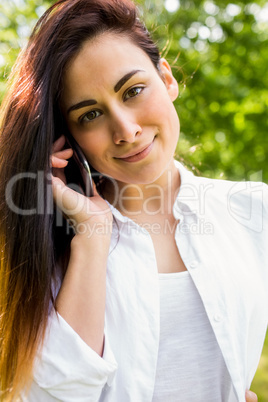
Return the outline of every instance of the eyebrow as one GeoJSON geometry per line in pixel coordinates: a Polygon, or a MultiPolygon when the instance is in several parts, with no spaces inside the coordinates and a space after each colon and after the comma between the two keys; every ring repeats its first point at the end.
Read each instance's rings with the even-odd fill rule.
{"type": "Polygon", "coordinates": [[[93,99],[88,100],[82,101],[78,103],[73,105],[67,110],[67,114],[69,114],[71,111],[79,109],[84,107],[89,106],[96,104],[97,104],[97,101],[93,99]]]}
{"type": "MultiPolygon", "coordinates": [[[[122,88],[122,87],[131,77],[139,72],[143,72],[145,70],[142,70],[136,69],[124,75],[117,83],[114,87],[115,94],[116,93],[122,88]]],[[[96,104],[97,104],[97,101],[93,99],[88,99],[90,100],[85,100],[73,105],[67,110],[67,114],[74,110],[77,110],[84,107],[89,106],[96,104]]]]}
{"type": "Polygon", "coordinates": [[[139,72],[145,71],[143,70],[136,69],[124,75],[118,82],[114,87],[114,91],[117,93],[121,88],[131,77],[139,72]]]}

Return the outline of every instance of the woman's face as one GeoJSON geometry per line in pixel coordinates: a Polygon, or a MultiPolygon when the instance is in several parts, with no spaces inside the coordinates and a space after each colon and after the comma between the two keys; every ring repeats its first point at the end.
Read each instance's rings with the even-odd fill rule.
{"type": "Polygon", "coordinates": [[[178,85],[172,74],[168,63],[162,59],[160,63],[161,75],[157,72],[150,59],[144,51],[135,45],[125,36],[113,33],[105,33],[100,35],[96,39],[85,42],[83,47],[76,57],[70,62],[64,76],[62,102],[62,109],[67,121],[70,131],[81,147],[92,166],[98,171],[123,183],[147,184],[155,181],[164,173],[172,161],[179,134],[179,121],[173,103],[178,94],[178,85]]]}

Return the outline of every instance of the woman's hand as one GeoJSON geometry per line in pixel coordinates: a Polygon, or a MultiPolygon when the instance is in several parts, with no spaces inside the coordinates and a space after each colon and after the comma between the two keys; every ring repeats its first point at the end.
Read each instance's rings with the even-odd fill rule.
{"type": "Polygon", "coordinates": [[[258,400],[257,395],[253,392],[249,390],[247,390],[246,393],[246,402],[258,402],[258,400]]]}
{"type": "Polygon", "coordinates": [[[71,157],[73,153],[72,149],[63,149],[66,140],[62,135],[54,144],[51,158],[52,172],[52,184],[54,201],[66,217],[70,219],[76,233],[72,240],[70,257],[66,273],[56,299],[56,309],[59,313],[87,344],[101,356],[103,352],[104,338],[104,324],[106,289],[106,269],[111,236],[112,214],[108,204],[98,194],[94,186],[94,197],[88,197],[75,191],[67,186],[64,170],[68,163],[67,159],[71,157]]]}
{"type": "Polygon", "coordinates": [[[66,184],[66,178],[64,173],[64,169],[68,163],[68,159],[72,156],[73,152],[72,148],[67,149],[63,149],[65,142],[65,137],[62,135],[54,144],[51,158],[52,172],[52,184],[54,201],[66,217],[70,219],[73,226],[77,234],[87,234],[91,236],[94,232],[94,228],[100,232],[100,225],[103,225],[103,230],[107,225],[106,229],[110,229],[112,220],[112,216],[111,211],[108,205],[99,195],[93,182],[93,197],[87,197],[70,188],[66,184]]]}

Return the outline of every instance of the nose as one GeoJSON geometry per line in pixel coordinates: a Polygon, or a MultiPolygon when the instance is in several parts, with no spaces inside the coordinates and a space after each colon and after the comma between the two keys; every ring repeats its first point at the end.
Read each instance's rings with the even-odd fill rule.
{"type": "Polygon", "coordinates": [[[131,143],[135,142],[137,136],[141,135],[142,130],[141,126],[136,122],[135,116],[131,115],[128,114],[130,113],[124,113],[123,111],[119,111],[115,117],[114,115],[113,124],[113,140],[115,144],[120,144],[126,142],[131,143]]]}

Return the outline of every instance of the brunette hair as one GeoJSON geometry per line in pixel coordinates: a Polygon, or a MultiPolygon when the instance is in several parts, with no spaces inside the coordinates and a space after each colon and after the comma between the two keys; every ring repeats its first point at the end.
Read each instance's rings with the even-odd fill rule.
{"type": "Polygon", "coordinates": [[[47,10],[37,23],[30,38],[26,49],[22,51],[13,69],[10,87],[2,106],[0,146],[0,255],[0,388],[3,400],[13,401],[31,380],[34,360],[37,350],[41,347],[48,321],[49,309],[55,306],[52,289],[53,279],[56,275],[56,263],[68,244],[68,238],[60,232],[54,221],[55,217],[50,179],[50,156],[53,142],[61,135],[64,126],[58,105],[61,92],[62,76],[68,62],[78,53],[84,41],[107,31],[125,35],[149,56],[153,64],[157,69],[160,57],[158,49],[138,16],[136,6],[129,0],[60,0],[47,10]]]}

